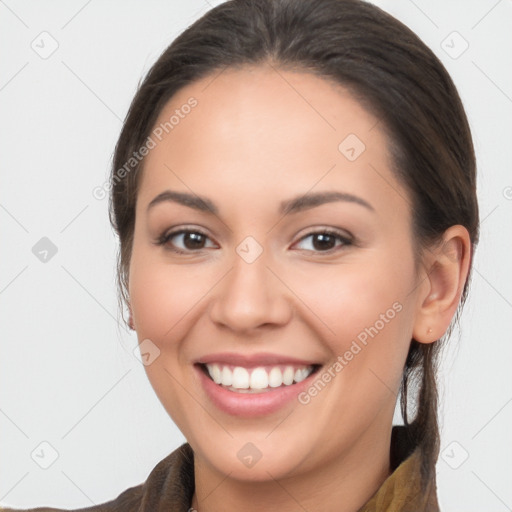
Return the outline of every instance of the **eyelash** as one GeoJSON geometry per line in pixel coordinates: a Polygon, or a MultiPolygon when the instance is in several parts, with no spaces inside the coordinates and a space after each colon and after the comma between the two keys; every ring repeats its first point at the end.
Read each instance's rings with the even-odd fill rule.
{"type": "MultiPolygon", "coordinates": [[[[341,246],[338,246],[338,249],[354,245],[354,240],[350,237],[335,230],[329,229],[323,229],[316,231],[311,231],[299,239],[298,243],[314,235],[325,235],[334,237],[342,242],[341,246]]],[[[181,228],[181,229],[167,233],[163,233],[156,242],[156,245],[161,246],[168,244],[170,240],[176,236],[184,234],[199,234],[209,239],[208,235],[199,229],[196,228],[190,229],[181,228]]],[[[196,250],[184,250],[173,247],[169,247],[168,250],[178,254],[191,254],[202,251],[204,248],[196,250]]],[[[337,250],[336,247],[323,251],[307,250],[305,251],[323,254],[331,254],[337,250]]]]}

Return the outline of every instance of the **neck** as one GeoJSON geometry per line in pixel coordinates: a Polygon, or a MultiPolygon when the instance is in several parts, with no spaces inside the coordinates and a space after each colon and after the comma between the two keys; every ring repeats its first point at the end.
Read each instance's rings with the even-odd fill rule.
{"type": "Polygon", "coordinates": [[[371,497],[390,474],[390,455],[391,425],[383,436],[381,429],[377,438],[369,431],[342,456],[335,458],[312,471],[291,477],[258,482],[236,480],[216,471],[208,465],[195,462],[195,474],[196,492],[193,497],[192,508],[198,512],[224,512],[228,510],[243,510],[247,512],[260,512],[274,510],[281,512],[288,512],[300,510],[314,510],[318,512],[357,512],[371,497]]]}

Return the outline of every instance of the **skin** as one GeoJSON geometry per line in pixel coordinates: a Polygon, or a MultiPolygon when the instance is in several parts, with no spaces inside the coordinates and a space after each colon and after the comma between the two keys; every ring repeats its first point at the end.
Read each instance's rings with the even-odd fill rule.
{"type": "Polygon", "coordinates": [[[166,120],[192,96],[199,102],[147,156],[137,199],[135,231],[129,278],[130,310],[139,340],[151,339],[161,354],[145,369],[156,394],[195,452],[196,492],[191,506],[200,511],[243,510],[275,510],[356,511],[373,495],[389,475],[389,450],[393,414],[404,363],[411,339],[430,344],[444,335],[456,310],[469,267],[469,234],[461,225],[447,229],[440,244],[424,252],[419,261],[415,254],[409,195],[393,174],[384,127],[342,87],[304,72],[278,70],[269,64],[219,72],[180,90],[163,109],[156,125],[166,120]],[[284,354],[321,363],[326,369],[349,349],[354,338],[398,302],[402,309],[306,406],[295,400],[275,413],[248,419],[223,413],[212,404],[202,388],[192,363],[201,356],[217,352],[284,354]],[[305,193],[334,190],[355,195],[371,205],[372,210],[354,202],[336,201],[284,216],[278,212],[280,202],[305,193]],[[149,203],[158,195],[167,189],[208,197],[219,209],[217,216],[171,202],[161,203],[148,210],[149,203]],[[162,234],[184,226],[207,234],[198,248],[178,234],[164,246],[155,243],[162,234]],[[349,161],[337,147],[350,134],[356,134],[366,148],[355,161],[349,161]],[[252,236],[264,251],[249,265],[235,249],[248,236],[252,236]],[[324,227],[354,238],[351,245],[332,237],[328,252],[311,233],[324,227]],[[257,464],[248,469],[236,454],[249,441],[263,454],[257,464]],[[173,253],[172,246],[189,252],[182,254],[173,253]]]}

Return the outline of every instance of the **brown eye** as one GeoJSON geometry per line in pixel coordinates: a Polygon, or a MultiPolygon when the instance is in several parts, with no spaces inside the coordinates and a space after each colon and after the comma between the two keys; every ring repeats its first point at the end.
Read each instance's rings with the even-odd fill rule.
{"type": "MultiPolygon", "coordinates": [[[[196,252],[209,247],[205,244],[210,240],[208,236],[200,231],[194,230],[181,229],[181,230],[165,234],[158,240],[158,245],[162,245],[169,246],[169,249],[175,252],[180,253],[196,252]]],[[[211,243],[210,247],[215,245],[211,243]]]]}
{"type": "Polygon", "coordinates": [[[197,249],[202,248],[205,241],[205,236],[200,233],[192,232],[182,233],[182,239],[184,246],[188,249],[197,249]]]}
{"type": "Polygon", "coordinates": [[[347,246],[352,244],[352,241],[346,236],[334,231],[320,231],[318,232],[313,232],[307,235],[300,240],[299,243],[304,243],[302,249],[317,252],[327,252],[339,247],[347,246]]]}

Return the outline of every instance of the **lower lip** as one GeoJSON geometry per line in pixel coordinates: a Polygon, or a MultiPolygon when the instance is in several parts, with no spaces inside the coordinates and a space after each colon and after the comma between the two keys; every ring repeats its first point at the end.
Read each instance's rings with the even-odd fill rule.
{"type": "Polygon", "coordinates": [[[204,390],[210,399],[220,410],[231,415],[247,417],[255,417],[270,414],[279,410],[292,401],[306,388],[310,385],[311,381],[318,372],[315,372],[302,381],[288,386],[282,386],[275,388],[271,388],[260,393],[240,393],[231,391],[217,384],[205,374],[200,366],[195,365],[195,369],[199,373],[199,377],[204,390]]]}

